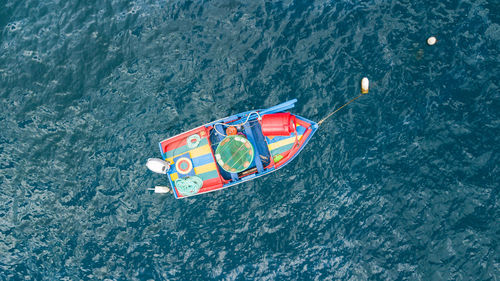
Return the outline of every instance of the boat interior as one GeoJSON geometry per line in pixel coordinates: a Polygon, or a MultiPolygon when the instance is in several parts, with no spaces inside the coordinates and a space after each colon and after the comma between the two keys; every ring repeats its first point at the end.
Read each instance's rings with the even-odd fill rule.
{"type": "MultiPolygon", "coordinates": [[[[241,126],[235,126],[237,129],[237,134],[245,136],[253,146],[255,155],[254,159],[250,165],[246,170],[239,173],[231,173],[226,171],[218,164],[219,168],[219,172],[223,179],[228,182],[238,180],[246,176],[257,173],[261,173],[270,167],[271,161],[271,156],[265,137],[262,133],[262,130],[258,120],[252,120],[241,126]]],[[[217,130],[212,128],[210,131],[210,141],[212,145],[212,149],[214,152],[219,144],[226,136],[219,133],[220,132],[226,132],[226,127],[220,124],[216,124],[217,130]]]]}

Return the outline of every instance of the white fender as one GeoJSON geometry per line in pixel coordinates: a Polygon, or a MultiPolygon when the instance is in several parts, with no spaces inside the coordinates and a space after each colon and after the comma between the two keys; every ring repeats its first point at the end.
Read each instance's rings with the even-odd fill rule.
{"type": "Polygon", "coordinates": [[[153,191],[155,192],[153,193],[158,193],[162,194],[167,193],[173,193],[173,192],[169,187],[165,186],[155,186],[155,188],[148,188],[148,190],[153,191]]]}
{"type": "Polygon", "coordinates": [[[427,44],[430,46],[434,45],[434,43],[435,45],[437,41],[436,37],[432,36],[427,39],[427,44]]]}
{"type": "Polygon", "coordinates": [[[363,77],[361,81],[361,91],[363,94],[367,94],[369,90],[369,81],[367,77],[363,77]]]}
{"type": "Polygon", "coordinates": [[[155,186],[154,191],[156,193],[171,193],[171,189],[169,187],[163,186],[155,186]]]}

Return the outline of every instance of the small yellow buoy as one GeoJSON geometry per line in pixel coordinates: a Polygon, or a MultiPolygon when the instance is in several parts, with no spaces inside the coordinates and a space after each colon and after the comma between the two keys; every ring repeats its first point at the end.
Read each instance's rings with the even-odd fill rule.
{"type": "Polygon", "coordinates": [[[369,90],[369,81],[367,77],[363,77],[365,78],[362,78],[361,83],[361,93],[363,94],[367,94],[369,90]]]}
{"type": "Polygon", "coordinates": [[[427,44],[430,46],[434,45],[437,41],[436,37],[432,36],[427,39],[427,44]]]}

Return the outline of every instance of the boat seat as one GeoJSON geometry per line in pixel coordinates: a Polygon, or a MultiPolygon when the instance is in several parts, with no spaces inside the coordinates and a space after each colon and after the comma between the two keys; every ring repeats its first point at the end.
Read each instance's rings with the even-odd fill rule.
{"type": "Polygon", "coordinates": [[[254,153],[255,151],[254,160],[257,169],[257,173],[260,173],[264,171],[264,168],[261,159],[261,155],[258,148],[257,149],[256,143],[252,129],[249,123],[248,123],[244,125],[244,128],[247,138],[254,147],[254,153]]]}

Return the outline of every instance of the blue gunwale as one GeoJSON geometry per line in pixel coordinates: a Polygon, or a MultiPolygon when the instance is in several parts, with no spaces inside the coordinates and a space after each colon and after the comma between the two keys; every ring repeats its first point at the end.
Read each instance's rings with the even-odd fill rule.
{"type": "MultiPolygon", "coordinates": [[[[267,109],[260,109],[252,110],[240,113],[233,115],[208,123],[203,126],[210,127],[217,123],[224,123],[229,122],[233,125],[237,125],[244,122],[249,114],[253,112],[257,112],[261,115],[274,113],[283,112],[294,107],[298,99],[294,99],[267,109]],[[244,119],[241,117],[245,117],[244,119]]],[[[258,117],[256,114],[252,114],[248,120],[250,121],[255,119],[258,117]]]]}

